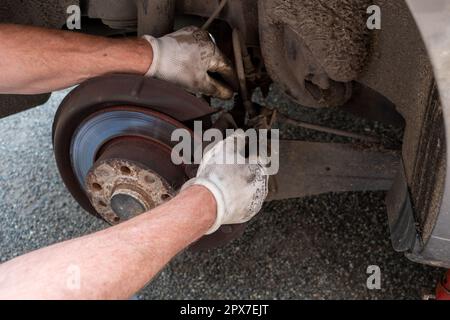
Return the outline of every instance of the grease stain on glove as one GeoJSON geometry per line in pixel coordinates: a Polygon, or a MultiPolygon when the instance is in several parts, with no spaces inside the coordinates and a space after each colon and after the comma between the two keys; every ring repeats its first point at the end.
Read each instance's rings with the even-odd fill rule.
{"type": "Polygon", "coordinates": [[[146,34],[143,38],[151,44],[153,51],[153,62],[145,76],[153,77],[171,82],[180,86],[193,93],[198,93],[211,96],[222,99],[230,99],[233,95],[233,91],[229,85],[236,82],[236,74],[230,60],[221,52],[208,32],[199,28],[194,26],[189,26],[159,38],[155,38],[146,34]],[[209,75],[216,72],[224,81],[217,80],[209,75]]]}

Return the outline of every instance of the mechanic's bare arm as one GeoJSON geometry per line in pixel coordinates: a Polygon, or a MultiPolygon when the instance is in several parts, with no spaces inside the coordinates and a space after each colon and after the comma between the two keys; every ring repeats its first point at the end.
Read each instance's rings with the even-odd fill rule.
{"type": "Polygon", "coordinates": [[[49,92],[69,87],[90,78],[111,73],[128,73],[145,75],[170,81],[196,93],[201,93],[226,99],[232,97],[232,90],[225,84],[210,77],[208,72],[215,72],[221,74],[223,78],[229,81],[234,80],[234,71],[229,61],[222,54],[210,38],[208,33],[195,27],[188,27],[160,38],[148,36],[140,39],[115,39],[81,34],[69,31],[63,31],[20,25],[0,24],[0,94],[32,94],[49,92]]]}
{"type": "Polygon", "coordinates": [[[184,248],[204,234],[215,220],[216,208],[214,197],[205,187],[195,186],[185,190],[171,201],[149,212],[121,224],[93,234],[61,243],[29,253],[0,265],[0,299],[126,299],[133,295],[157,274],[169,260],[184,248]],[[80,282],[79,290],[77,287],[78,274],[80,282]]]}
{"type": "Polygon", "coordinates": [[[237,133],[218,143],[205,154],[196,176],[184,185],[180,194],[172,200],[153,210],[116,226],[90,235],[51,246],[14,259],[0,265],[0,299],[21,299],[28,298],[51,299],[124,299],[129,297],[145,285],[175,255],[204,234],[209,234],[215,231],[223,224],[243,223],[249,220],[259,212],[267,195],[268,178],[265,167],[259,164],[219,164],[225,153],[225,159],[237,159],[245,154],[245,133],[237,133]],[[238,148],[233,148],[236,141],[238,148]]]}
{"type": "Polygon", "coordinates": [[[128,73],[145,74],[152,62],[152,48],[145,39],[115,39],[86,35],[80,33],[27,26],[18,25],[0,24],[0,93],[11,93],[24,94],[43,93],[69,87],[90,78],[110,73],[128,73]]]}

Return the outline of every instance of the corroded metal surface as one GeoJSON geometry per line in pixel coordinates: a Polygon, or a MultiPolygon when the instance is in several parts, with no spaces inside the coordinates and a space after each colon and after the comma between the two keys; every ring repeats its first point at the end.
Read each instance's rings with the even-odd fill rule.
{"type": "Polygon", "coordinates": [[[346,102],[351,96],[351,81],[355,80],[361,74],[368,60],[371,39],[369,31],[366,27],[366,10],[370,3],[366,0],[344,0],[322,1],[318,4],[314,1],[258,0],[260,42],[265,64],[271,78],[288,94],[296,100],[299,104],[311,107],[320,107],[339,106],[346,102]]]}
{"type": "Polygon", "coordinates": [[[398,152],[348,144],[327,143],[280,140],[280,170],[272,182],[268,200],[277,200],[309,196],[332,192],[387,190],[391,187],[393,181],[399,169],[400,157],[398,152]]]}
{"type": "MultiPolygon", "coordinates": [[[[171,149],[163,141],[164,135],[160,136],[161,141],[155,141],[148,137],[134,137],[125,135],[121,138],[116,138],[102,146],[98,153],[96,162],[92,164],[89,171],[84,179],[84,187],[91,203],[99,215],[112,224],[123,221],[150,210],[166,201],[171,199],[182,184],[187,180],[184,165],[174,165],[171,160],[171,149]]],[[[167,127],[168,135],[173,127],[167,127]]],[[[122,121],[127,122],[126,117],[122,121]]]]}
{"type": "MultiPolygon", "coordinates": [[[[136,75],[122,75],[118,74],[96,78],[85,82],[72,91],[64,100],[56,113],[53,128],[53,142],[56,161],[62,178],[68,189],[81,206],[90,213],[96,214],[96,210],[92,206],[84,190],[84,181],[80,182],[74,169],[72,162],[71,146],[73,137],[83,122],[97,112],[106,112],[110,108],[120,109],[124,111],[129,110],[140,113],[157,112],[165,119],[171,119],[179,123],[189,123],[195,119],[202,119],[215,111],[202,100],[196,98],[175,86],[169,83],[136,75]]],[[[95,158],[86,160],[95,162],[95,158]]]]}
{"type": "Polygon", "coordinates": [[[105,219],[108,223],[114,224],[130,218],[153,208],[168,200],[174,195],[174,191],[162,177],[156,173],[136,163],[122,159],[103,160],[92,168],[87,177],[85,186],[91,202],[94,207],[101,217],[105,219]]]}

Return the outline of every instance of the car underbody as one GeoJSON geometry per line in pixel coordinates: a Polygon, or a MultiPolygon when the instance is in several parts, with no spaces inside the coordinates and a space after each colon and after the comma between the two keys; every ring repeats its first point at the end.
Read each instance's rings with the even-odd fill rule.
{"type": "MultiPolygon", "coordinates": [[[[450,104],[450,78],[449,57],[442,54],[450,49],[450,35],[441,25],[450,19],[450,12],[445,1],[433,0],[424,4],[417,0],[331,0],[245,0],[141,0],[22,1],[5,0],[0,5],[0,22],[27,24],[60,29],[66,29],[67,9],[68,5],[79,5],[82,13],[81,32],[116,37],[148,35],[161,36],[184,26],[210,24],[208,29],[221,49],[237,65],[239,88],[231,107],[226,110],[211,108],[209,97],[195,97],[168,83],[133,75],[111,75],[90,80],[77,87],[65,98],[57,112],[53,128],[54,151],[60,173],[68,189],[83,208],[113,224],[137,214],[133,209],[121,211],[117,207],[124,195],[137,201],[139,208],[148,209],[172,197],[183,183],[195,174],[196,166],[175,166],[170,162],[171,132],[177,128],[192,128],[193,120],[202,120],[204,128],[261,128],[270,129],[275,118],[307,129],[322,131],[348,138],[348,143],[332,143],[301,141],[280,141],[280,171],[271,181],[269,201],[333,192],[387,190],[386,201],[393,247],[414,261],[450,268],[450,230],[447,163],[446,118],[450,104]],[[267,95],[273,83],[300,105],[312,108],[330,108],[347,111],[359,117],[393,126],[403,132],[402,146],[385,145],[372,137],[327,127],[288,117],[273,106],[257,104],[251,98],[255,92],[267,95]],[[366,25],[369,15],[367,9],[372,4],[382,9],[381,29],[369,30],[366,25]],[[105,126],[115,129],[108,135],[100,134],[105,126]]],[[[48,99],[49,94],[31,96],[11,95],[0,96],[0,116],[6,116],[43,103],[48,99]]],[[[246,225],[229,225],[198,241],[197,248],[222,244],[240,235],[246,225]]]]}

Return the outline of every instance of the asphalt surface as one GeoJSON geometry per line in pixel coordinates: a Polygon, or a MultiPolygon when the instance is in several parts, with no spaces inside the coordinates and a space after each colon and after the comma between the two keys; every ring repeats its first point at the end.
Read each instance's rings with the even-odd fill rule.
{"type": "MultiPolygon", "coordinates": [[[[202,252],[185,251],[177,256],[137,297],[144,299],[258,299],[419,299],[423,294],[432,292],[436,282],[443,270],[413,263],[391,249],[383,192],[365,192],[361,193],[329,194],[301,199],[269,203],[251,223],[243,236],[224,247],[202,252]],[[368,265],[378,265],[381,270],[381,290],[368,290],[366,286],[368,265]]],[[[67,192],[58,174],[52,151],[51,130],[54,113],[65,92],[54,94],[48,103],[40,107],[0,120],[0,261],[5,261],[34,249],[105,228],[106,224],[84,212],[67,192]]],[[[343,129],[378,135],[388,144],[398,142],[399,132],[380,125],[357,120],[340,113],[296,107],[275,91],[268,102],[277,105],[294,116],[343,129]]],[[[281,126],[283,136],[320,141],[339,141],[346,140],[327,135],[281,126]]]]}

